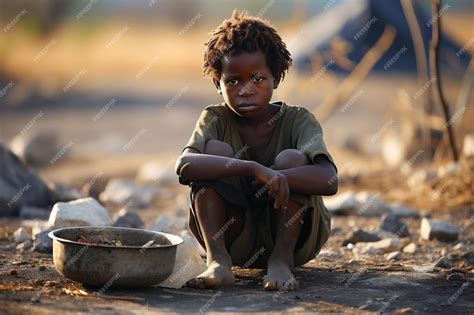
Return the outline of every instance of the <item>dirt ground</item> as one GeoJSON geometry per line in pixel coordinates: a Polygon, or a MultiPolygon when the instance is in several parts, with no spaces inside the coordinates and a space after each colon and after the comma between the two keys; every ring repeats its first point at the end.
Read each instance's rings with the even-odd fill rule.
{"type": "MultiPolygon", "coordinates": [[[[111,288],[97,295],[101,288],[86,287],[61,277],[54,268],[51,255],[27,251],[21,252],[4,250],[12,241],[12,232],[18,227],[26,223],[14,218],[2,218],[0,228],[0,263],[0,310],[2,314],[110,313],[133,314],[150,314],[162,312],[194,313],[199,312],[266,312],[353,313],[435,313],[470,314],[474,313],[473,265],[474,233],[471,222],[465,220],[474,214],[470,204],[465,202],[431,215],[466,226],[457,243],[444,243],[436,241],[420,241],[418,231],[420,219],[405,219],[411,233],[409,237],[401,239],[402,244],[417,243],[419,250],[414,254],[402,253],[400,260],[390,261],[383,255],[357,257],[346,247],[341,246],[346,235],[355,227],[362,227],[367,230],[376,230],[380,218],[366,218],[358,216],[334,216],[332,222],[332,234],[327,244],[317,258],[295,270],[295,278],[300,281],[300,290],[293,292],[265,292],[260,286],[265,270],[234,268],[238,283],[215,290],[153,288],[129,290],[111,288]],[[443,255],[449,257],[449,266],[434,266],[443,255]],[[465,248],[461,251],[453,248],[460,242],[465,248]],[[13,269],[18,273],[11,275],[13,269]]],[[[162,214],[174,214],[170,210],[186,192],[186,186],[170,185],[152,207],[137,211],[146,223],[162,214]]],[[[373,184],[382,187],[396,187],[395,174],[374,172],[359,179],[357,186],[361,189],[370,189],[373,184]]],[[[394,199],[393,189],[383,189],[379,191],[387,200],[394,199]]],[[[342,190],[351,188],[350,180],[342,177],[342,190]]],[[[407,192],[405,202],[414,207],[413,195],[407,192]]],[[[62,166],[66,169],[79,162],[71,159],[62,166]]],[[[115,174],[127,177],[130,172],[125,168],[115,174]]],[[[71,183],[80,187],[80,179],[71,183]]],[[[96,160],[92,165],[101,165],[101,161],[96,160]]],[[[417,193],[417,200],[424,197],[417,193]]],[[[141,160],[137,158],[135,163],[140,164],[141,160]]],[[[133,162],[128,165],[133,169],[133,162]]],[[[407,190],[399,185],[400,190],[407,190]]]]}

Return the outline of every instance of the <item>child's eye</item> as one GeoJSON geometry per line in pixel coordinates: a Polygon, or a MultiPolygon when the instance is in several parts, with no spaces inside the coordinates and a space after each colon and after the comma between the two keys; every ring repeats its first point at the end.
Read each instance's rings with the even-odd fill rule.
{"type": "Polygon", "coordinates": [[[230,85],[235,85],[239,82],[235,79],[231,79],[226,82],[230,85]]]}
{"type": "Polygon", "coordinates": [[[254,76],[254,80],[255,82],[259,82],[263,81],[263,77],[259,75],[255,75],[257,76],[254,76]]]}

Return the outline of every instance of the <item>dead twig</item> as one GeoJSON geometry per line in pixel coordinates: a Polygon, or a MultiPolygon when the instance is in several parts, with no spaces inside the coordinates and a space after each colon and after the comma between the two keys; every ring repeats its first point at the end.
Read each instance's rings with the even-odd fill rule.
{"type": "Polygon", "coordinates": [[[448,133],[451,150],[454,161],[458,162],[458,153],[456,148],[455,137],[451,122],[450,121],[450,116],[449,107],[447,103],[442,89],[442,85],[439,68],[439,54],[441,31],[441,21],[440,4],[440,0],[432,0],[432,4],[433,12],[438,17],[433,21],[432,28],[432,38],[430,44],[430,67],[433,78],[436,78],[435,83],[436,85],[434,90],[440,103],[443,110],[445,121],[445,125],[448,133]]]}

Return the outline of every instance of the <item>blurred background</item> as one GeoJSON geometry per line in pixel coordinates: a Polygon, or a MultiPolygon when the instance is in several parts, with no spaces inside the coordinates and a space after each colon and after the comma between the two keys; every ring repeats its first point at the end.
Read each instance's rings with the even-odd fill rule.
{"type": "Polygon", "coordinates": [[[294,59],[294,66],[274,95],[274,99],[303,106],[315,112],[323,125],[326,143],[338,163],[341,174],[405,166],[408,170],[414,162],[452,159],[445,131],[442,108],[435,98],[437,81],[442,81],[443,93],[450,110],[457,149],[461,155],[463,147],[472,147],[472,138],[464,139],[472,131],[472,72],[468,68],[474,48],[473,1],[442,1],[439,15],[432,13],[431,1],[396,1],[344,1],[340,0],[264,1],[182,1],[160,0],[132,1],[90,0],[58,1],[1,1],[0,5],[1,32],[0,41],[0,140],[9,145],[16,154],[50,180],[67,184],[81,185],[101,170],[111,174],[132,175],[145,162],[153,159],[172,169],[175,160],[187,140],[201,111],[206,105],[221,102],[209,78],[203,77],[201,68],[205,43],[211,31],[236,8],[271,21],[286,42],[294,59]],[[441,18],[443,22],[439,55],[440,65],[438,78],[429,73],[429,43],[433,26],[441,18]],[[423,50],[419,55],[421,62],[417,63],[414,41],[417,37],[423,50]],[[416,15],[415,27],[409,23],[410,12],[416,15]],[[420,148],[428,153],[417,159],[420,148]]]}

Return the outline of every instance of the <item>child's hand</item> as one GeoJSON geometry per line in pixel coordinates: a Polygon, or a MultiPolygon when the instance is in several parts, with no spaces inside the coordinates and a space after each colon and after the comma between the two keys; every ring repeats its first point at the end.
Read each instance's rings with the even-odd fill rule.
{"type": "Polygon", "coordinates": [[[264,184],[268,187],[269,191],[269,195],[275,200],[274,207],[276,210],[281,208],[286,209],[288,204],[289,198],[289,186],[287,181],[286,176],[276,171],[257,163],[256,164],[254,175],[258,183],[264,184]]]}

